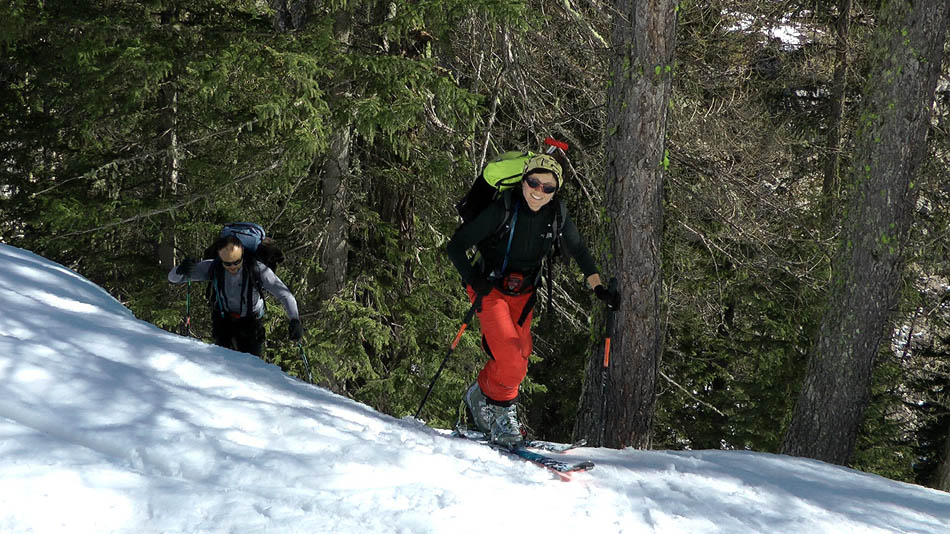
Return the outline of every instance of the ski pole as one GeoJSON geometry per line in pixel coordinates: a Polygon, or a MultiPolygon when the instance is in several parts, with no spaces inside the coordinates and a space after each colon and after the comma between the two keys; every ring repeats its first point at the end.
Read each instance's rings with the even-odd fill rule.
{"type": "Polygon", "coordinates": [[[448,350],[430,384],[414,416],[417,420],[424,406],[447,362],[449,357],[454,351],[458,344],[464,332],[468,325],[472,320],[476,311],[480,306],[481,296],[478,296],[466,314],[462,324],[448,350]]]}
{"type": "MultiPolygon", "coordinates": [[[[608,307],[607,321],[604,354],[601,379],[602,388],[601,395],[602,401],[600,423],[601,424],[599,446],[603,447],[605,435],[606,420],[607,398],[607,384],[611,342],[615,321],[615,307],[608,307]]],[[[608,287],[611,293],[616,293],[619,287],[619,283],[616,277],[610,279],[608,287]]]]}
{"type": "Polygon", "coordinates": [[[303,362],[304,362],[305,368],[308,374],[308,382],[312,384],[313,382],[312,373],[310,365],[303,346],[302,341],[298,341],[297,344],[300,350],[300,355],[303,362]]]}

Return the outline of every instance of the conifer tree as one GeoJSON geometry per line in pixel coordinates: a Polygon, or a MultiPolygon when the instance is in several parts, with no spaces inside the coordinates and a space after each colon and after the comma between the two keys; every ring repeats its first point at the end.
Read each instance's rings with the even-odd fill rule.
{"type": "Polygon", "coordinates": [[[667,118],[672,84],[676,16],[675,1],[650,3],[633,0],[624,0],[613,3],[615,11],[611,39],[614,48],[611,62],[612,84],[608,90],[607,171],[605,178],[611,240],[609,272],[617,273],[622,298],[611,346],[619,356],[610,361],[605,388],[601,384],[602,355],[595,352],[588,364],[585,391],[575,429],[575,436],[603,446],[648,448],[651,444],[657,374],[663,348],[663,334],[660,321],[662,276],[660,258],[663,212],[662,199],[667,118]],[[606,415],[596,408],[606,404],[606,415]]]}
{"type": "Polygon", "coordinates": [[[849,173],[849,207],[844,216],[845,226],[834,267],[832,285],[828,303],[793,419],[783,442],[783,452],[845,465],[851,460],[862,418],[868,403],[873,366],[898,295],[907,240],[917,196],[914,181],[926,153],[926,139],[937,78],[940,69],[949,12],[945,3],[916,3],[897,1],[885,3],[872,54],[874,71],[866,89],[862,123],[857,133],[855,161],[849,173]]]}

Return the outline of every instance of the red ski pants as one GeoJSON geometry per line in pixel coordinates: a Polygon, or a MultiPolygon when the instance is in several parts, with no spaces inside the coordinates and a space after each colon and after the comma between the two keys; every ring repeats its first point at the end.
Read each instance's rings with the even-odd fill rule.
{"type": "MultiPolygon", "coordinates": [[[[524,323],[519,327],[518,321],[533,292],[529,292],[519,295],[507,295],[494,288],[490,293],[482,298],[481,311],[477,313],[484,338],[492,357],[478,375],[478,384],[484,394],[490,399],[501,402],[510,401],[518,396],[519,386],[527,374],[528,359],[532,351],[532,339],[530,329],[533,311],[529,311],[524,323]]],[[[472,302],[476,299],[474,291],[468,286],[467,291],[472,302]]]]}

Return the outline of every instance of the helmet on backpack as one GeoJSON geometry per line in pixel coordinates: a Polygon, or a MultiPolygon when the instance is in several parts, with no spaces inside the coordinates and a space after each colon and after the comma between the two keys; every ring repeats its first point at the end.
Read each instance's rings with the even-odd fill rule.
{"type": "Polygon", "coordinates": [[[526,161],[522,175],[526,176],[534,172],[549,172],[553,174],[556,180],[558,188],[562,185],[562,170],[561,165],[557,162],[553,156],[545,154],[538,154],[531,157],[526,161]]]}

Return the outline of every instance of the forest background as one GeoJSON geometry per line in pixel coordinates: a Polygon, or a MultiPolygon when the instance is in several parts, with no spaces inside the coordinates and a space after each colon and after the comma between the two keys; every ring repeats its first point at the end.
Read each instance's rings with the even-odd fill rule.
{"type": "MultiPolygon", "coordinates": [[[[547,135],[569,142],[573,170],[562,195],[605,274],[610,263],[607,172],[609,63],[611,26],[621,14],[602,0],[291,1],[216,0],[68,1],[12,0],[0,10],[0,240],[58,261],[107,289],[140,318],[169,329],[209,339],[210,325],[202,284],[175,286],[165,283],[167,272],[180,258],[199,256],[226,221],[259,221],[288,256],[277,272],[297,296],[306,332],[303,346],[318,384],[399,417],[414,413],[468,307],[459,278],[443,251],[458,221],[453,207],[487,160],[503,150],[538,150],[547,135]]],[[[781,450],[825,309],[843,211],[864,89],[873,69],[869,52],[882,1],[683,1],[676,5],[675,49],[663,161],[662,344],[650,441],[653,448],[781,450]]],[[[918,195],[903,257],[900,294],[874,366],[871,393],[850,466],[885,476],[950,490],[950,199],[947,65],[942,66],[921,170],[911,185],[918,195]]],[[[535,352],[521,399],[526,425],[537,438],[571,440],[589,354],[602,349],[605,316],[571,262],[556,266],[552,309],[540,298],[535,328],[535,352]]],[[[474,327],[452,355],[421,416],[432,426],[449,427],[456,422],[461,394],[485,360],[474,327]]],[[[286,319],[274,301],[269,304],[267,360],[300,377],[306,376],[297,347],[286,339],[286,319]]]]}

